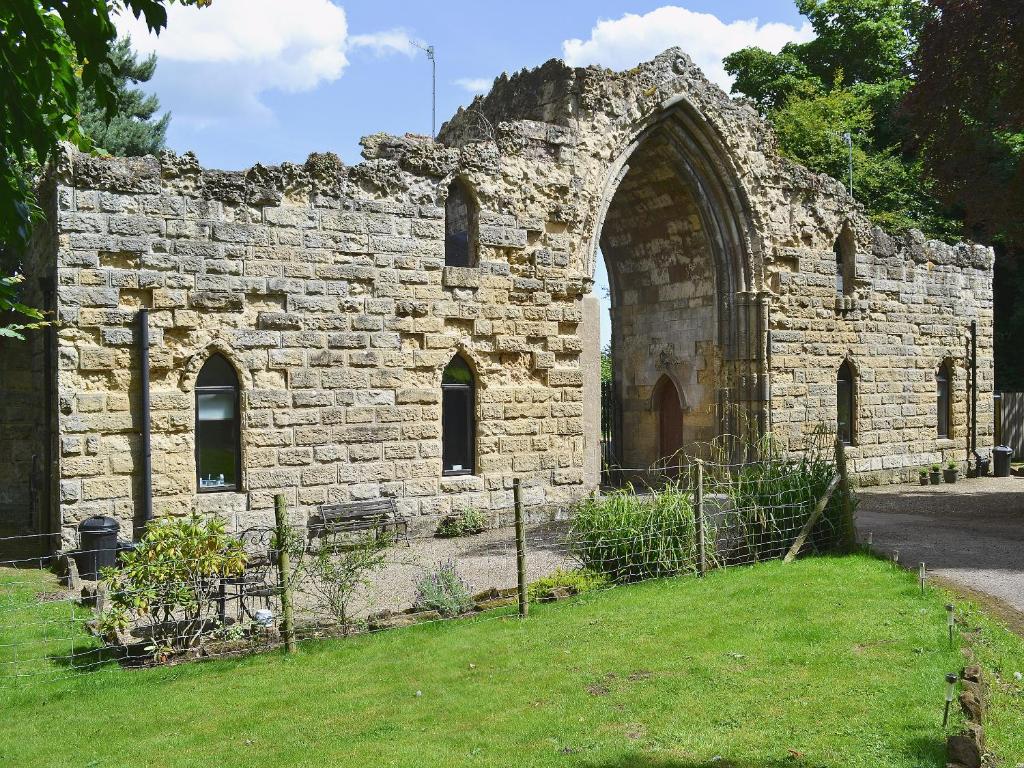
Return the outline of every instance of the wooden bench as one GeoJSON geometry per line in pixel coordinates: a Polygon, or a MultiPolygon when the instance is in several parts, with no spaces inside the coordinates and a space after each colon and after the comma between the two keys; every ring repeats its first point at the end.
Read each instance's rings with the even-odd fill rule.
{"type": "Polygon", "coordinates": [[[370,531],[376,534],[393,531],[396,540],[402,538],[409,542],[408,520],[398,514],[395,499],[391,497],[324,505],[319,506],[318,515],[312,518],[309,523],[310,538],[366,531],[370,531]]]}

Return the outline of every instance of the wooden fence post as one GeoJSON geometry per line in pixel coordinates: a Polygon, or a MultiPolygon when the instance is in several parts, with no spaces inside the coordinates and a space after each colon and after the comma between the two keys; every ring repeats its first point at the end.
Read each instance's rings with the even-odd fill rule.
{"type": "Polygon", "coordinates": [[[296,644],[293,617],[292,592],[290,566],[288,548],[290,541],[290,534],[287,523],[287,512],[285,496],[277,493],[274,498],[275,506],[275,518],[277,549],[277,561],[281,594],[282,618],[282,631],[287,652],[296,653],[296,644]]]}
{"type": "Polygon", "coordinates": [[[830,498],[840,482],[840,476],[837,474],[832,478],[823,495],[817,504],[784,558],[784,562],[789,563],[793,561],[796,557],[819,518],[827,505],[830,498]]]}
{"type": "Polygon", "coordinates": [[[696,531],[698,563],[698,574],[704,577],[707,569],[705,527],[703,491],[703,461],[698,459],[696,463],[696,482],[694,492],[694,512],[696,531]]]}
{"type": "Polygon", "coordinates": [[[517,556],[517,580],[519,604],[519,613],[521,617],[526,617],[528,613],[527,591],[526,576],[524,514],[520,478],[513,478],[514,507],[515,511],[515,533],[517,556]]]}

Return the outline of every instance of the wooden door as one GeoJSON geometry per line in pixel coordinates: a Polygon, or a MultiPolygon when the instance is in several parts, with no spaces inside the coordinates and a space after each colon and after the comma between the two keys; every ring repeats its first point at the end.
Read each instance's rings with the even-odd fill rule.
{"type": "Polygon", "coordinates": [[[679,452],[683,444],[683,417],[679,395],[674,383],[667,377],[663,377],[658,387],[657,406],[659,417],[659,452],[661,460],[668,459],[668,465],[679,465],[679,457],[672,458],[679,452]]]}

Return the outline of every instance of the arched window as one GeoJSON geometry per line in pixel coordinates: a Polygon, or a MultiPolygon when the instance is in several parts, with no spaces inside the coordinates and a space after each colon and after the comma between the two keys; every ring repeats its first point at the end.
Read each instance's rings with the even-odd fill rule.
{"type": "Polygon", "coordinates": [[[239,393],[238,379],[235,370],[223,356],[214,353],[206,362],[200,371],[196,386],[196,462],[198,487],[201,492],[227,490],[237,490],[240,486],[241,467],[239,393]]]}
{"type": "Polygon", "coordinates": [[[844,445],[852,445],[855,435],[854,423],[855,417],[854,382],[854,372],[852,366],[848,360],[840,366],[837,376],[837,437],[844,445]]]}
{"type": "Polygon", "coordinates": [[[947,359],[939,367],[936,373],[937,407],[937,437],[942,438],[950,438],[952,422],[952,401],[951,392],[952,372],[950,363],[947,359]]]}
{"type": "Polygon", "coordinates": [[[474,266],[476,261],[476,245],[474,241],[476,226],[476,212],[474,204],[464,185],[458,180],[454,180],[448,188],[445,206],[445,265],[459,267],[474,266]]]}
{"type": "Polygon", "coordinates": [[[445,368],[442,380],[442,456],[444,476],[453,475],[472,474],[474,470],[475,424],[475,384],[473,374],[465,360],[457,354],[445,368]]]}
{"type": "Polygon", "coordinates": [[[836,262],[836,295],[847,296],[852,294],[854,289],[856,246],[853,233],[847,223],[834,243],[834,251],[836,262]]]}

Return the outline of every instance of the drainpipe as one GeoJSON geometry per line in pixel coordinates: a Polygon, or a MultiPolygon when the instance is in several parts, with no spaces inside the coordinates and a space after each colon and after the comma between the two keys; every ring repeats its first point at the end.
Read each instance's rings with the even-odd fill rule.
{"type": "Polygon", "coordinates": [[[971,431],[970,439],[971,445],[971,450],[976,462],[978,457],[977,448],[977,397],[978,393],[977,376],[977,321],[972,319],[971,324],[971,431]]]}
{"type": "Polygon", "coordinates": [[[147,522],[153,518],[152,495],[152,462],[151,439],[150,404],[149,324],[147,307],[138,310],[141,393],[140,400],[141,434],[142,440],[143,522],[147,522]]]}
{"type": "Polygon", "coordinates": [[[773,430],[773,418],[771,392],[772,341],[772,331],[769,327],[765,333],[766,342],[765,363],[765,376],[764,397],[766,404],[767,429],[770,434],[773,430]]]}
{"type": "Polygon", "coordinates": [[[758,300],[758,331],[757,343],[759,391],[759,422],[760,433],[759,437],[771,431],[772,426],[770,378],[771,374],[771,351],[770,308],[769,297],[766,291],[761,291],[757,294],[758,300]]]}

